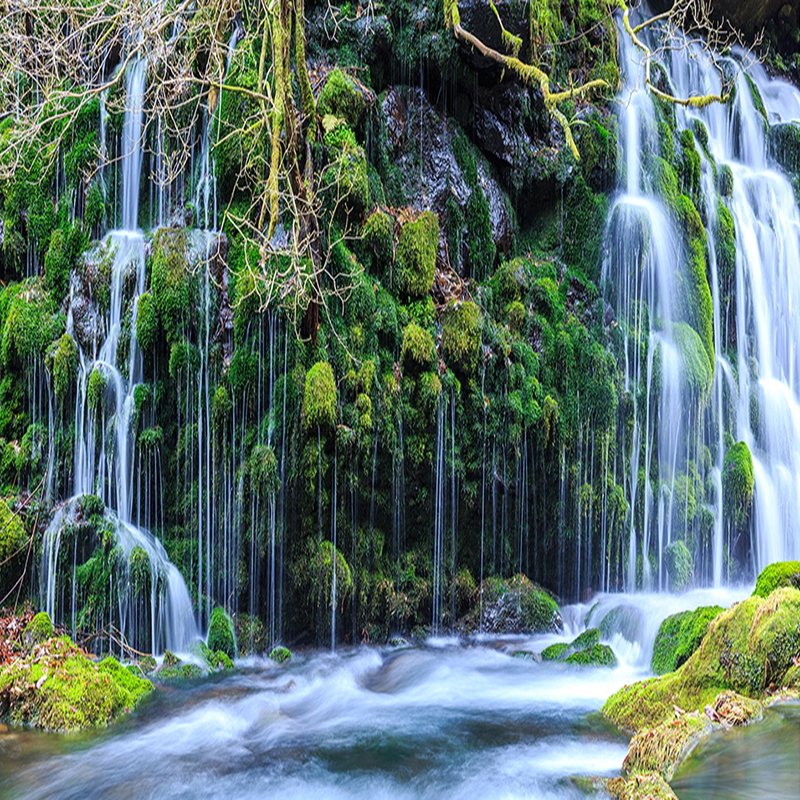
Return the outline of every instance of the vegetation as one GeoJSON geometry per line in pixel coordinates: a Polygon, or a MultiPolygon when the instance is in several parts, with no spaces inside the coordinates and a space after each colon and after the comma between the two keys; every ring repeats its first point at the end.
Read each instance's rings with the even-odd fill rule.
{"type": "Polygon", "coordinates": [[[221,607],[216,607],[211,616],[207,640],[208,650],[214,653],[218,651],[222,653],[230,659],[234,659],[238,656],[233,620],[221,607]]]}
{"type": "Polygon", "coordinates": [[[651,667],[654,673],[658,675],[673,671],[682,665],[699,646],[706,634],[709,624],[723,611],[720,606],[698,607],[693,611],[680,612],[666,618],[661,624],[655,639],[651,667]]]}

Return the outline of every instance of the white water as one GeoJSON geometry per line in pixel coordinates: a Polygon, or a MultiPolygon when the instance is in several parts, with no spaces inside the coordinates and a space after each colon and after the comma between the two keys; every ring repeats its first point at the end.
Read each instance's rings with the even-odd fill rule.
{"type": "MultiPolygon", "coordinates": [[[[708,149],[718,168],[728,164],[733,174],[733,196],[722,200],[733,215],[736,230],[735,307],[727,307],[719,289],[713,230],[718,197],[710,163],[699,141],[695,143],[702,160],[701,204],[708,210],[708,274],[714,310],[714,383],[709,395],[691,389],[678,332],[691,322],[681,301],[680,267],[684,258],[680,229],[657,195],[651,159],[659,153],[658,124],[652,98],[645,88],[642,54],[624,33],[620,36],[622,76],[620,135],[625,155],[625,185],[610,213],[603,278],[616,284],[615,304],[624,330],[626,385],[634,403],[634,422],[625,485],[630,511],[626,589],[666,587],[664,550],[670,542],[704,537],[699,522],[689,523],[680,511],[689,492],[695,493],[699,511],[706,505],[713,518],[709,575],[714,587],[729,580],[730,555],[741,543],[723,523],[722,476],[726,437],[747,443],[753,458],[755,488],[750,535],[749,572],[756,573],[775,560],[798,558],[800,551],[800,216],[789,180],[768,161],[765,122],[755,107],[745,73],[737,75],[735,100],[726,107],[716,103],[702,110],[675,107],[678,134],[700,119],[708,130],[708,149]],[[705,445],[713,456],[707,479],[714,489],[707,498],[702,473],[695,478],[688,466],[701,464],[705,445]],[[727,351],[722,340],[731,315],[735,315],[735,352],[727,351]],[[648,557],[656,541],[657,575],[652,575],[648,557]],[[654,485],[639,477],[652,475],[654,458],[659,481],[654,485]],[[641,404],[638,386],[648,389],[641,404]],[[661,364],[653,362],[658,349],[661,364]]],[[[673,92],[678,97],[721,91],[717,74],[699,49],[693,46],[672,51],[667,69],[673,92]]],[[[800,118],[800,92],[785,83],[770,79],[758,64],[749,70],[772,121],[800,118]]]]}
{"type": "MultiPolygon", "coordinates": [[[[116,592],[117,616],[108,620],[131,645],[140,648],[184,650],[197,635],[190,596],[181,574],[168,558],[163,546],[150,532],[131,524],[134,471],[134,439],[131,427],[135,388],[142,381],[142,360],[136,339],[136,319],[138,302],[145,289],[145,247],[143,234],[137,228],[142,151],[146,62],[140,59],[129,64],[126,80],[127,94],[123,132],[122,181],[124,230],[110,232],[103,243],[103,252],[112,255],[110,308],[104,323],[104,338],[98,352],[85,352],[79,347],[80,371],[75,413],[74,498],[57,510],[45,534],[42,562],[42,588],[47,610],[53,619],[67,621],[65,603],[60,602],[58,588],[59,553],[64,525],[74,520],[80,495],[93,494],[99,495],[108,508],[106,518],[112,526],[117,557],[117,577],[108,592],[112,606],[116,592]],[[141,548],[148,557],[151,575],[149,643],[136,640],[135,624],[141,602],[129,577],[129,561],[135,548],[141,548]],[[106,398],[99,412],[89,407],[89,380],[95,369],[106,379],[106,398]],[[122,363],[119,351],[125,315],[130,313],[130,334],[127,360],[122,363]]],[[[76,571],[72,571],[72,625],[75,629],[76,571]]],[[[71,311],[67,323],[68,331],[75,333],[71,311]]]]}

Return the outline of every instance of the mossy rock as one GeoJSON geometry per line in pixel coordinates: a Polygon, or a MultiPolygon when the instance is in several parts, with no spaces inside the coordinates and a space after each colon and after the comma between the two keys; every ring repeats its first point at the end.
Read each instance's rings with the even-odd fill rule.
{"type": "Polygon", "coordinates": [[[136,331],[136,337],[140,350],[145,354],[152,353],[157,341],[159,327],[157,310],[152,294],[147,291],[139,299],[137,308],[136,331]]]}
{"type": "Polygon", "coordinates": [[[693,570],[693,557],[682,540],[677,540],[666,547],[664,553],[671,591],[678,592],[685,590],[691,582],[693,570]]]}
{"type": "Polygon", "coordinates": [[[531,581],[525,575],[519,574],[509,579],[488,578],[483,581],[481,593],[483,597],[483,620],[480,619],[480,608],[476,608],[463,619],[460,624],[461,629],[470,632],[480,629],[489,633],[515,633],[558,632],[562,630],[563,626],[557,603],[542,587],[531,581]]]}
{"type": "Polygon", "coordinates": [[[784,587],[776,590],[766,599],[754,596],[719,614],[711,623],[698,649],[674,672],[624,687],[609,698],[602,710],[605,716],[620,727],[633,732],[660,724],[671,717],[674,705],[686,711],[701,709],[722,691],[732,690],[749,697],[759,697],[770,683],[780,684],[784,676],[793,665],[793,659],[800,651],[800,591],[792,587],[784,587]]]}
{"type": "Polygon", "coordinates": [[[575,651],[584,649],[595,645],[599,643],[601,637],[600,630],[596,628],[591,628],[584,631],[580,634],[570,643],[570,647],[575,651]]]}
{"type": "Polygon", "coordinates": [[[152,298],[169,343],[180,341],[184,331],[184,323],[190,321],[196,309],[197,297],[197,280],[189,265],[189,243],[185,228],[160,228],[156,233],[153,240],[150,261],[152,298]]]}
{"type": "Polygon", "coordinates": [[[781,587],[792,586],[800,590],[800,561],[784,561],[771,564],[764,568],[757,578],[756,585],[753,595],[766,599],[772,592],[781,587]]]}
{"type": "Polygon", "coordinates": [[[262,653],[266,651],[266,631],[264,623],[259,617],[245,613],[238,613],[234,619],[237,644],[240,656],[262,653]]]}
{"type": "Polygon", "coordinates": [[[150,682],[121,667],[113,657],[108,657],[97,665],[67,637],[51,639],[35,648],[29,658],[15,661],[0,668],[0,716],[16,724],[24,724],[55,731],[73,731],[85,728],[105,726],[120,713],[133,709],[153,688],[150,682]]]}
{"type": "Polygon", "coordinates": [[[718,606],[708,606],[677,613],[666,618],[661,624],[655,639],[651,667],[656,676],[673,671],[682,665],[700,645],[708,629],[709,623],[724,610],[718,606]]]}
{"type": "Polygon", "coordinates": [[[283,646],[275,646],[269,654],[269,659],[277,663],[283,663],[292,659],[292,654],[290,650],[283,646]]]}
{"type": "Polygon", "coordinates": [[[543,661],[554,661],[561,660],[570,647],[569,643],[561,642],[557,642],[545,648],[541,653],[541,657],[543,661]]]}
{"type": "Polygon", "coordinates": [[[354,215],[359,216],[369,207],[369,184],[367,160],[364,149],[356,144],[346,142],[343,147],[335,152],[331,164],[322,172],[321,183],[332,211],[342,207],[348,220],[354,215]]]}
{"type": "Polygon", "coordinates": [[[52,346],[48,354],[48,361],[52,373],[54,389],[59,401],[63,401],[74,384],[78,369],[78,352],[76,343],[70,334],[65,333],[52,346]]]}
{"type": "Polygon", "coordinates": [[[752,458],[746,442],[738,442],[729,448],[724,457],[722,478],[724,507],[726,516],[731,520],[737,529],[741,529],[748,517],[753,498],[754,484],[754,478],[752,458]]]}
{"type": "Polygon", "coordinates": [[[616,657],[610,646],[602,644],[593,644],[566,657],[565,663],[576,664],[582,666],[592,666],[615,667],[619,664],[616,657]]]}
{"type": "Polygon", "coordinates": [[[434,281],[439,232],[439,222],[436,214],[427,210],[416,218],[405,223],[402,228],[397,243],[394,274],[394,283],[399,291],[411,297],[421,297],[430,292],[434,281]]]}
{"type": "Polygon", "coordinates": [[[449,301],[442,315],[442,349],[444,357],[448,363],[463,374],[469,374],[474,371],[478,361],[481,342],[482,326],[482,320],[479,308],[473,301],[449,301]]]}
{"type": "Polygon", "coordinates": [[[412,321],[404,329],[401,350],[401,355],[404,368],[408,373],[418,374],[434,367],[436,362],[436,346],[430,333],[412,321]]]}
{"type": "Polygon", "coordinates": [[[628,776],[635,774],[652,773],[659,775],[668,782],[672,777],[676,768],[700,739],[711,733],[712,724],[703,712],[698,711],[681,715],[666,721],[652,729],[648,729],[635,735],[631,741],[628,753],[623,763],[623,773],[628,776]]]}
{"type": "Polygon", "coordinates": [[[332,368],[328,362],[318,362],[309,370],[305,380],[303,408],[304,419],[306,428],[311,429],[318,426],[325,429],[332,427],[336,419],[337,399],[337,390],[332,368]]]}
{"type": "Polygon", "coordinates": [[[23,631],[23,642],[25,647],[30,651],[34,646],[42,643],[54,635],[54,627],[51,619],[46,612],[38,612],[23,631]]]}
{"type": "Polygon", "coordinates": [[[337,67],[330,72],[317,100],[317,112],[323,119],[329,115],[336,118],[343,119],[350,128],[354,130],[357,126],[361,115],[367,105],[367,101],[363,91],[353,78],[337,67]]]}
{"type": "Polygon", "coordinates": [[[237,648],[233,621],[223,608],[218,606],[212,611],[207,640],[207,647],[213,652],[220,651],[226,654],[229,658],[233,659],[237,657],[237,648]]]}
{"type": "Polygon", "coordinates": [[[169,666],[162,666],[156,674],[158,679],[163,681],[180,680],[191,680],[204,677],[205,673],[201,668],[194,664],[179,661],[179,663],[169,666]]]}
{"type": "Polygon", "coordinates": [[[713,382],[714,370],[700,336],[691,326],[685,323],[674,323],[672,327],[673,338],[681,360],[682,368],[681,375],[685,389],[696,397],[705,399],[709,396],[713,382]]]}
{"type": "Polygon", "coordinates": [[[361,230],[361,237],[358,249],[364,266],[372,273],[383,278],[389,278],[394,260],[394,222],[391,216],[383,210],[377,209],[365,221],[361,230]]]}

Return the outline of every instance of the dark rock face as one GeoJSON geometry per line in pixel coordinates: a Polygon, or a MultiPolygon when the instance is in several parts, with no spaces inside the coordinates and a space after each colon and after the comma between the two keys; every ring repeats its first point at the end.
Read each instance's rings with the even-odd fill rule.
{"type": "MultiPolygon", "coordinates": [[[[505,52],[501,29],[491,5],[483,0],[459,0],[459,11],[462,27],[478,37],[486,46],[501,52],[505,52]]],[[[508,32],[522,39],[524,52],[530,45],[530,29],[528,19],[528,5],[524,3],[516,3],[505,0],[498,0],[494,4],[508,32]]],[[[497,63],[483,56],[473,49],[462,45],[462,51],[472,68],[481,71],[501,72],[497,63]]]]}
{"type": "MultiPolygon", "coordinates": [[[[472,191],[478,187],[482,190],[488,204],[492,238],[496,247],[506,253],[510,251],[514,232],[514,221],[510,203],[491,166],[481,157],[476,158],[477,178],[476,187],[471,187],[454,154],[452,143],[458,125],[432,105],[426,93],[422,90],[393,87],[387,91],[381,105],[390,162],[399,169],[402,176],[404,192],[409,204],[419,209],[431,209],[439,216],[444,233],[448,202],[452,198],[464,214],[472,191]]],[[[495,116],[497,137],[506,136],[508,149],[514,147],[510,132],[495,116]]],[[[513,148],[506,154],[513,164],[513,148]]]]}

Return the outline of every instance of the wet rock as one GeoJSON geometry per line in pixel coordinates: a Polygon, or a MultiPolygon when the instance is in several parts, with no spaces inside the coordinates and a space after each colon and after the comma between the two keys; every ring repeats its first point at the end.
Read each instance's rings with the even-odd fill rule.
{"type": "MultiPolygon", "coordinates": [[[[459,0],[459,11],[462,27],[480,39],[486,46],[501,52],[507,52],[502,39],[502,31],[491,5],[483,0],[459,0]]],[[[498,0],[494,4],[508,32],[522,39],[522,52],[527,51],[530,41],[530,27],[528,17],[528,6],[524,3],[516,3],[511,0],[498,0]]],[[[462,44],[460,48],[462,57],[472,69],[484,73],[484,78],[488,79],[487,73],[496,73],[498,77],[502,70],[496,62],[483,56],[475,49],[462,44]]]]}

